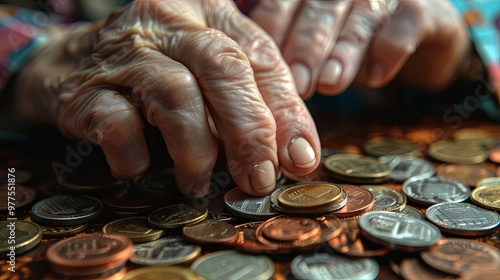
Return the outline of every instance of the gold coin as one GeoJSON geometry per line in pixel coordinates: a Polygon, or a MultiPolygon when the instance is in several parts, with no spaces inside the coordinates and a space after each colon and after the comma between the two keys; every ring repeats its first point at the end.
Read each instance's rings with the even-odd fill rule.
{"type": "Polygon", "coordinates": [[[449,141],[439,141],[432,144],[428,147],[428,154],[435,159],[443,162],[461,164],[476,164],[484,162],[488,157],[488,153],[480,147],[474,146],[465,145],[449,141]]]}
{"type": "Polygon", "coordinates": [[[131,239],[132,243],[139,243],[153,241],[158,239],[163,236],[165,230],[153,228],[149,226],[147,217],[143,216],[144,217],[129,217],[116,220],[109,223],[105,225],[102,229],[104,233],[124,235],[131,239]]]}
{"type": "Polygon", "coordinates": [[[466,128],[462,129],[457,129],[453,135],[455,142],[466,145],[473,146],[477,146],[483,148],[488,149],[492,148],[495,144],[496,140],[488,131],[482,129],[472,128],[466,128]]]}
{"type": "Polygon", "coordinates": [[[178,204],[161,208],[154,211],[148,215],[148,223],[152,226],[158,228],[176,228],[197,223],[205,219],[208,215],[208,208],[197,208],[191,205],[183,204],[178,204]]]}
{"type": "Polygon", "coordinates": [[[471,200],[478,205],[492,210],[500,211],[500,185],[493,185],[489,186],[485,186],[479,187],[473,190],[471,194],[471,200]]]}
{"type": "Polygon", "coordinates": [[[500,177],[488,177],[490,178],[485,178],[478,181],[476,185],[477,187],[494,186],[500,186],[500,177]]]}
{"type": "Polygon", "coordinates": [[[390,171],[386,165],[382,164],[375,158],[350,154],[338,154],[327,157],[324,162],[324,165],[333,177],[345,181],[357,183],[377,183],[386,181],[390,175],[390,171]]]}
{"type": "Polygon", "coordinates": [[[363,149],[366,153],[373,156],[378,157],[386,155],[396,155],[419,156],[420,152],[416,146],[409,141],[403,139],[384,137],[377,137],[369,140],[364,144],[363,149]]]}
{"type": "Polygon", "coordinates": [[[196,275],[194,272],[187,268],[178,266],[153,266],[149,267],[145,267],[129,271],[125,275],[124,280],[161,280],[165,279],[180,280],[201,280],[202,278],[196,275]]]}
{"type": "Polygon", "coordinates": [[[278,202],[282,207],[306,209],[313,208],[324,207],[336,202],[341,197],[342,189],[336,184],[324,182],[316,182],[312,183],[304,183],[284,189],[277,197],[278,202]]]}
{"type": "Polygon", "coordinates": [[[14,259],[19,254],[23,253],[31,249],[40,243],[42,239],[42,229],[36,224],[32,222],[19,220],[7,220],[3,221],[0,221],[0,254],[4,257],[10,258],[13,253],[14,259]],[[11,250],[13,246],[15,250],[11,250]]]}

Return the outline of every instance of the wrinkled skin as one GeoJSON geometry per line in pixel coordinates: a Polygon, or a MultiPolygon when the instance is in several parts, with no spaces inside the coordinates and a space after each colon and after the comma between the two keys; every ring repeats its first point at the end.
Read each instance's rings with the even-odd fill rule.
{"type": "Polygon", "coordinates": [[[271,35],[280,48],[286,61],[290,66],[296,82],[298,91],[303,98],[310,98],[315,90],[327,95],[338,94],[352,84],[364,87],[377,88],[385,85],[397,76],[408,85],[430,90],[440,90],[455,80],[462,66],[466,64],[470,47],[465,25],[448,0],[335,0],[317,1],[313,0],[297,1],[275,0],[261,0],[255,9],[251,10],[250,17],[271,35]]]}
{"type": "Polygon", "coordinates": [[[88,140],[101,146],[114,176],[119,179],[130,178],[142,173],[149,167],[149,158],[143,132],[144,122],[158,126],[174,164],[176,180],[181,191],[186,195],[203,196],[208,190],[210,178],[218,152],[218,140],[222,144],[232,176],[239,187],[248,194],[263,195],[272,191],[275,185],[276,175],[280,168],[296,176],[304,176],[318,167],[320,146],[314,122],[297,91],[290,71],[273,40],[255,24],[240,14],[230,0],[167,0],[161,1],[136,1],[114,12],[105,20],[53,32],[53,37],[40,49],[19,75],[17,89],[17,102],[21,111],[31,119],[53,123],[68,137],[88,140]]]}

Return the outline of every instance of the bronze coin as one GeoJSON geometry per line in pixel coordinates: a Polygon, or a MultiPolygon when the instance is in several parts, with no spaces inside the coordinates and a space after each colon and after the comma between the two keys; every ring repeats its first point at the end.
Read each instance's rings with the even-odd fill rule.
{"type": "Polygon", "coordinates": [[[303,247],[314,244],[314,243],[319,237],[320,230],[318,230],[319,227],[316,221],[306,218],[293,218],[285,216],[280,216],[269,219],[257,228],[256,232],[257,240],[271,247],[280,248],[293,248],[297,249],[303,247]],[[267,237],[268,234],[274,238],[272,239],[267,237]],[[305,219],[302,222],[301,219],[305,219]]]}
{"type": "Polygon", "coordinates": [[[457,164],[442,164],[436,167],[436,173],[437,177],[445,178],[455,180],[460,182],[466,185],[474,187],[482,179],[494,176],[494,172],[488,168],[484,166],[479,165],[457,164]]]}
{"type": "Polygon", "coordinates": [[[47,258],[51,265],[57,269],[71,271],[86,270],[93,270],[100,271],[104,268],[109,267],[115,267],[119,264],[127,261],[131,255],[132,251],[132,243],[130,239],[124,236],[113,234],[93,233],[80,236],[71,237],[60,241],[50,246],[47,252],[47,258]]]}
{"type": "Polygon", "coordinates": [[[252,253],[265,254],[285,254],[291,252],[291,248],[278,248],[269,246],[261,243],[257,240],[256,233],[257,228],[264,222],[262,221],[255,221],[234,226],[237,231],[237,238],[232,244],[236,250],[252,253]]]}
{"type": "Polygon", "coordinates": [[[372,193],[368,190],[359,186],[342,184],[340,185],[344,190],[348,196],[347,202],[345,206],[338,210],[332,212],[332,214],[340,218],[354,217],[371,210],[374,203],[374,197],[372,193]]]}
{"type": "Polygon", "coordinates": [[[319,236],[321,229],[319,223],[314,220],[306,218],[284,217],[272,220],[268,223],[264,223],[262,227],[262,234],[267,238],[272,240],[290,242],[304,240],[306,240],[314,236],[319,236]]]}
{"type": "Polygon", "coordinates": [[[116,220],[109,223],[105,225],[101,230],[105,233],[116,234],[120,234],[126,236],[131,239],[132,243],[137,243],[148,242],[156,240],[163,236],[165,230],[153,228],[148,224],[148,220],[146,216],[142,216],[140,217],[129,217],[116,220]]]}
{"type": "Polygon", "coordinates": [[[417,258],[408,258],[403,260],[401,264],[400,269],[401,276],[405,279],[410,280],[433,279],[459,279],[457,277],[435,269],[429,266],[417,258]]]}
{"type": "Polygon", "coordinates": [[[366,257],[383,256],[389,253],[390,249],[381,245],[371,242],[361,237],[361,233],[358,222],[359,218],[354,218],[350,219],[346,219],[342,221],[343,229],[339,235],[335,237],[328,241],[328,244],[335,250],[340,253],[351,256],[358,257],[366,257]]]}
{"type": "Polygon", "coordinates": [[[209,220],[205,220],[201,222],[196,224],[183,227],[182,232],[184,238],[192,242],[203,244],[212,244],[232,242],[236,240],[237,236],[237,232],[234,226],[226,222],[222,221],[209,220]]]}

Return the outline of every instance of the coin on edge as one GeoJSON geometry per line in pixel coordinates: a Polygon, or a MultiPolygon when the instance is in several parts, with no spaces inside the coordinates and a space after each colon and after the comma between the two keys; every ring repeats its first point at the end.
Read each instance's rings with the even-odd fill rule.
{"type": "Polygon", "coordinates": [[[183,237],[188,240],[200,244],[214,244],[232,242],[236,240],[237,236],[237,232],[234,226],[226,222],[222,221],[205,220],[196,224],[183,227],[182,232],[183,237]]]}
{"type": "Polygon", "coordinates": [[[418,251],[423,250],[437,243],[441,238],[441,233],[438,228],[429,222],[406,214],[400,213],[381,211],[376,211],[363,214],[359,220],[359,225],[364,235],[372,241],[393,249],[397,249],[409,251],[418,251]]]}
{"type": "Polygon", "coordinates": [[[178,204],[161,208],[156,210],[152,212],[148,215],[148,223],[154,227],[167,229],[174,228],[182,227],[183,226],[197,223],[205,219],[208,215],[208,208],[201,208],[199,209],[190,205],[184,204],[178,204]]]}
{"type": "Polygon", "coordinates": [[[500,251],[499,249],[484,243],[469,239],[453,238],[447,238],[437,245],[425,251],[421,252],[421,258],[430,266],[441,271],[457,275],[459,275],[466,271],[473,270],[500,270],[500,251]]]}
{"type": "Polygon", "coordinates": [[[165,279],[188,280],[203,280],[188,268],[183,267],[179,266],[152,266],[150,267],[145,267],[132,270],[127,272],[122,280],[141,280],[148,279],[152,280],[157,279],[165,279]]]}
{"type": "Polygon", "coordinates": [[[266,256],[260,255],[261,256],[244,254],[231,250],[227,250],[208,254],[201,257],[194,262],[191,266],[191,270],[200,276],[208,280],[233,279],[235,280],[240,279],[250,280],[251,279],[270,279],[273,275],[275,271],[275,266],[273,260],[266,256]]]}
{"type": "Polygon", "coordinates": [[[494,211],[488,210],[470,203],[463,203],[443,202],[429,207],[426,211],[426,218],[441,229],[441,231],[464,236],[480,236],[495,232],[500,224],[500,214],[494,211]]]}
{"type": "Polygon", "coordinates": [[[124,235],[131,239],[132,243],[139,243],[153,241],[158,239],[163,236],[165,230],[153,228],[148,224],[148,218],[145,216],[141,216],[139,217],[128,217],[112,221],[107,224],[102,228],[102,232],[106,233],[119,234],[124,235]]]}
{"type": "Polygon", "coordinates": [[[375,279],[379,272],[379,265],[374,259],[368,258],[350,258],[342,256],[332,255],[325,253],[316,253],[311,255],[299,255],[293,258],[290,265],[292,273],[297,279],[305,280],[318,279],[342,280],[345,279],[375,279]]]}
{"type": "Polygon", "coordinates": [[[458,181],[466,185],[473,187],[477,185],[478,181],[490,177],[494,177],[494,172],[487,167],[479,165],[461,164],[442,164],[436,167],[436,176],[438,177],[450,179],[458,181]]]}
{"type": "Polygon", "coordinates": [[[479,187],[473,190],[471,194],[471,201],[480,206],[486,208],[497,211],[500,211],[500,185],[493,185],[487,186],[479,187]]]}
{"type": "Polygon", "coordinates": [[[36,224],[32,222],[19,220],[11,221],[13,220],[7,220],[5,221],[0,221],[0,254],[4,257],[10,257],[6,254],[12,253],[10,248],[14,247],[14,257],[27,251],[39,244],[42,239],[42,229],[36,224]],[[16,243],[12,243],[13,240],[16,243]]]}

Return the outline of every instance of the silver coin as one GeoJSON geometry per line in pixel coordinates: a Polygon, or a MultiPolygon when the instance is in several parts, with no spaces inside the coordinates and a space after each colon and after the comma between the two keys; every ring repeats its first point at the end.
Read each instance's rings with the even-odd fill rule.
{"type": "Polygon", "coordinates": [[[374,198],[374,203],[372,207],[371,211],[391,211],[400,212],[405,206],[407,202],[406,196],[401,192],[397,190],[384,186],[380,185],[361,185],[360,187],[366,188],[373,194],[374,198]]]}
{"type": "Polygon", "coordinates": [[[312,210],[289,209],[280,206],[277,198],[280,193],[288,187],[286,186],[276,188],[270,196],[271,202],[272,202],[271,206],[276,210],[282,213],[293,214],[321,214],[330,213],[339,209],[340,209],[346,205],[348,197],[347,193],[342,189],[341,197],[338,202],[330,206],[319,208],[312,210]]]}
{"type": "Polygon", "coordinates": [[[470,197],[471,191],[469,187],[457,181],[438,177],[424,178],[426,179],[416,178],[412,178],[404,182],[402,188],[403,193],[410,199],[415,202],[427,206],[443,202],[460,202],[464,201],[470,197]]]}
{"type": "Polygon", "coordinates": [[[402,182],[413,177],[424,178],[430,177],[434,175],[435,171],[433,164],[427,160],[421,158],[409,156],[397,155],[386,155],[378,158],[379,162],[388,166],[390,171],[389,178],[393,180],[398,182],[402,182]]]}
{"type": "Polygon", "coordinates": [[[34,222],[44,225],[63,226],[68,226],[84,224],[96,219],[103,209],[103,205],[101,201],[93,197],[80,195],[76,196],[65,195],[61,195],[44,199],[36,203],[32,208],[32,218],[34,222]]]}
{"type": "Polygon", "coordinates": [[[427,219],[439,227],[442,231],[460,235],[475,236],[484,235],[495,231],[500,224],[500,216],[497,212],[488,210],[469,203],[457,203],[447,202],[433,205],[426,210],[426,215],[427,219]]]}
{"type": "Polygon", "coordinates": [[[224,200],[225,206],[227,210],[235,215],[245,218],[249,218],[257,220],[265,220],[278,215],[281,214],[271,207],[271,203],[270,196],[256,197],[245,194],[240,188],[233,188],[227,192],[224,196],[224,200]]]}
{"type": "Polygon", "coordinates": [[[318,279],[328,279],[332,280],[339,279],[375,279],[379,272],[379,265],[375,260],[368,258],[351,258],[323,253],[317,253],[312,255],[297,255],[292,261],[290,265],[292,274],[298,279],[305,279],[309,280],[318,279]]]}
{"type": "Polygon", "coordinates": [[[359,220],[359,225],[362,232],[366,237],[375,242],[394,249],[399,249],[409,251],[415,251],[427,248],[437,243],[441,237],[441,233],[437,227],[426,221],[407,214],[383,211],[367,212],[361,216],[359,220]]]}
{"type": "Polygon", "coordinates": [[[401,213],[410,215],[417,218],[421,219],[425,219],[425,215],[420,211],[412,206],[406,205],[404,209],[401,212],[401,213]]]}
{"type": "Polygon", "coordinates": [[[255,280],[260,279],[265,280],[270,279],[274,273],[275,269],[273,260],[266,256],[249,255],[230,250],[207,254],[198,259],[191,265],[191,269],[197,274],[207,280],[216,280],[225,279],[238,280],[236,279],[255,280]]]}
{"type": "Polygon", "coordinates": [[[136,244],[133,246],[132,255],[130,261],[137,264],[146,265],[170,265],[179,264],[193,259],[201,254],[201,247],[195,244],[189,243],[181,236],[167,236],[151,242],[136,244]]]}

